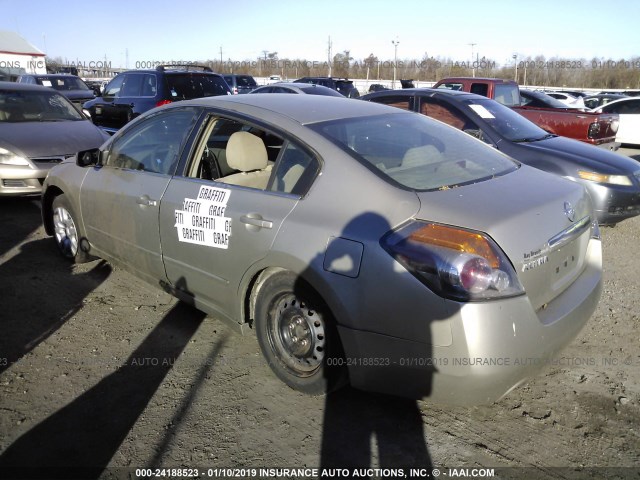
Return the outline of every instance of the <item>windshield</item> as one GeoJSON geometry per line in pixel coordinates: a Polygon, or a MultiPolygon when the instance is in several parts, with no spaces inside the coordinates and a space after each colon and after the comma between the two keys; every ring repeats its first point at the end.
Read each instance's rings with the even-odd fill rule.
{"type": "Polygon", "coordinates": [[[423,116],[411,113],[401,113],[367,117],[359,117],[319,123],[311,127],[328,138],[364,164],[374,169],[385,178],[415,190],[437,190],[483,181],[515,170],[519,166],[515,161],[465,134],[453,128],[423,116]]]}
{"type": "Polygon", "coordinates": [[[41,85],[53,88],[60,91],[79,90],[90,90],[84,82],[80,78],[76,77],[69,76],[67,77],[38,77],[37,82],[41,85]]]}
{"type": "Polygon", "coordinates": [[[494,130],[503,137],[511,141],[533,141],[549,137],[548,133],[515,111],[499,103],[489,99],[465,99],[461,101],[466,104],[494,130]]]}
{"type": "Polygon", "coordinates": [[[14,123],[19,122],[37,122],[76,120],[84,120],[84,118],[64,96],[52,91],[20,91],[0,90],[0,122],[14,123]]]}
{"type": "Polygon", "coordinates": [[[221,95],[226,95],[229,91],[229,87],[222,77],[212,74],[188,74],[167,75],[167,81],[170,93],[173,100],[182,100],[198,98],[221,95]]]}

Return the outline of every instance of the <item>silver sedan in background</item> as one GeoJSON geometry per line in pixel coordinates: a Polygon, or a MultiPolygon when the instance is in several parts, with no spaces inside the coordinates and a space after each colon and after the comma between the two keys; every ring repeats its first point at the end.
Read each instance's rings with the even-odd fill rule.
{"type": "Polygon", "coordinates": [[[485,403],[495,401],[541,368],[578,333],[595,309],[601,293],[601,244],[590,198],[581,185],[520,164],[470,136],[424,116],[373,103],[309,95],[273,94],[210,98],[182,102],[150,111],[126,126],[100,148],[79,153],[75,162],[67,161],[53,169],[45,182],[42,202],[44,225],[64,256],[76,262],[99,256],[166,290],[202,310],[242,328],[252,326],[268,365],[288,386],[310,394],[320,394],[350,382],[357,388],[450,403],[485,403]]]}
{"type": "Polygon", "coordinates": [[[46,87],[8,82],[0,82],[0,196],[10,196],[40,194],[42,184],[49,170],[68,156],[74,155],[77,151],[98,147],[109,137],[78,111],[65,97],[51,89],[46,87]]]}

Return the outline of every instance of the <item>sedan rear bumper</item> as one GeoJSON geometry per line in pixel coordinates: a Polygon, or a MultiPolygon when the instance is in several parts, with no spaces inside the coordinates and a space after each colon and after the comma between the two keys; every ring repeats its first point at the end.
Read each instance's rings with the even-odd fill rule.
{"type": "Polygon", "coordinates": [[[352,385],[358,388],[417,398],[427,398],[438,403],[469,405],[493,403],[548,365],[560,364],[567,359],[558,358],[556,354],[577,335],[593,313],[599,300],[602,286],[602,258],[600,241],[592,239],[588,249],[585,269],[573,284],[544,308],[535,312],[526,296],[490,302],[460,304],[449,320],[455,341],[452,345],[442,347],[374,333],[339,327],[352,385]]]}

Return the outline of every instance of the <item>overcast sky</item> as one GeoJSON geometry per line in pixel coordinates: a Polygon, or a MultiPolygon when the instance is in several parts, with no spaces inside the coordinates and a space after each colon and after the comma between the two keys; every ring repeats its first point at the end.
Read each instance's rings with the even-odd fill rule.
{"type": "Polygon", "coordinates": [[[261,57],[263,51],[278,52],[279,58],[326,61],[328,40],[331,36],[333,55],[348,49],[357,61],[372,53],[381,60],[393,59],[396,40],[398,59],[420,59],[425,55],[447,57],[457,61],[468,61],[472,53],[495,60],[500,64],[512,61],[513,53],[520,57],[541,54],[547,57],[631,59],[640,55],[640,2],[634,0],[605,2],[592,0],[571,1],[459,0],[454,2],[406,0],[337,0],[310,1],[206,0],[66,0],[62,1],[0,0],[0,30],[15,31],[51,57],[61,57],[70,62],[110,61],[113,67],[133,68],[140,62],[194,61],[220,59],[239,61],[261,57]]]}

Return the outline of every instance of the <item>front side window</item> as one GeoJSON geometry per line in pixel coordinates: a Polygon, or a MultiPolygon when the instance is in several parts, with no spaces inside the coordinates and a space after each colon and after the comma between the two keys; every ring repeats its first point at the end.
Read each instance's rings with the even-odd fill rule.
{"type": "Polygon", "coordinates": [[[196,110],[191,108],[185,108],[160,113],[149,118],[123,133],[112,145],[105,163],[106,167],[134,170],[171,175],[175,170],[183,144],[189,134],[197,116],[196,110]]]}
{"type": "Polygon", "coordinates": [[[331,140],[351,155],[390,182],[413,190],[431,190],[444,189],[485,180],[514,171],[519,166],[514,161],[493,149],[450,127],[422,116],[409,113],[401,113],[366,117],[358,117],[319,123],[311,127],[331,140]]]}
{"type": "Polygon", "coordinates": [[[110,82],[109,82],[105,88],[103,96],[107,97],[116,96],[120,91],[122,87],[124,80],[125,75],[120,75],[116,77],[110,82]]]}

